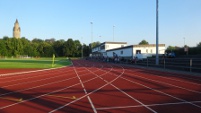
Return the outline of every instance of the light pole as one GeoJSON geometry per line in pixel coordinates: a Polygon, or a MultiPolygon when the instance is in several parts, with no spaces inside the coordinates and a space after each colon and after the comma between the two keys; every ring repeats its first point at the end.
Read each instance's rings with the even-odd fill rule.
{"type": "Polygon", "coordinates": [[[156,0],[156,65],[159,65],[159,61],[158,48],[158,0],[156,0]]]}
{"type": "Polygon", "coordinates": [[[183,38],[184,40],[184,48],[185,46],[185,37],[183,38]]]}
{"type": "Polygon", "coordinates": [[[113,25],[113,43],[114,41],[114,31],[115,25],[113,25]]]}
{"type": "Polygon", "coordinates": [[[91,47],[92,49],[93,37],[93,22],[90,22],[91,26],[91,47]]]}
{"type": "MultiPolygon", "coordinates": [[[[81,56],[83,60],[83,43],[81,43],[82,45],[82,53],[81,56]]],[[[82,39],[83,41],[83,38],[82,39]]]]}

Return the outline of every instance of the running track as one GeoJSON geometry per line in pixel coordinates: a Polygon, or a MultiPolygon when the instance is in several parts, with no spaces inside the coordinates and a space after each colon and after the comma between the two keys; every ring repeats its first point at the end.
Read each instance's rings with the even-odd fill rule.
{"type": "Polygon", "coordinates": [[[16,72],[0,74],[0,112],[5,113],[80,113],[89,112],[94,113],[108,113],[113,112],[118,113],[185,113],[201,113],[201,76],[194,76],[163,72],[152,70],[124,66],[108,63],[93,62],[84,60],[74,60],[72,66],[55,69],[24,72],[16,72]]]}

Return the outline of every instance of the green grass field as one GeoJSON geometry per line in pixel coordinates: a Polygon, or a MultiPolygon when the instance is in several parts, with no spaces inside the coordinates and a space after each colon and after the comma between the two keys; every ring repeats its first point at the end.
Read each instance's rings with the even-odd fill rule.
{"type": "Polygon", "coordinates": [[[5,68],[9,69],[16,68],[14,69],[19,68],[42,68],[40,69],[45,68],[54,68],[58,67],[67,66],[71,64],[71,62],[65,58],[55,58],[54,65],[52,65],[52,58],[40,58],[34,59],[36,58],[30,59],[15,59],[9,58],[11,59],[0,59],[0,68],[4,68],[5,70],[5,68]]]}

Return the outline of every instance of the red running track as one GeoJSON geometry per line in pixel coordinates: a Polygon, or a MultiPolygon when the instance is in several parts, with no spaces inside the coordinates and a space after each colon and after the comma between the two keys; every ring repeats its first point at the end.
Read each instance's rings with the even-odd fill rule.
{"type": "Polygon", "coordinates": [[[74,60],[72,66],[46,70],[39,70],[35,71],[0,74],[0,112],[3,113],[54,113],[82,113],[86,112],[103,113],[107,112],[124,113],[181,113],[201,113],[201,77],[199,76],[186,75],[156,71],[140,68],[130,67],[107,63],[94,62],[83,60],[74,60]]]}

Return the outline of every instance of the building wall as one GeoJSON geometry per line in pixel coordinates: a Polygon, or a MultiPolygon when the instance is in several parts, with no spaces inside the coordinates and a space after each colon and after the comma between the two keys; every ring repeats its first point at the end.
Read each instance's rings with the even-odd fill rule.
{"type": "MultiPolygon", "coordinates": [[[[155,55],[156,53],[156,46],[152,44],[150,45],[146,45],[148,46],[142,45],[137,45],[129,46],[121,48],[113,49],[107,51],[106,53],[108,54],[105,54],[109,57],[113,57],[113,52],[117,54],[119,57],[123,57],[132,58],[136,57],[138,53],[136,52],[137,50],[140,51],[140,52],[143,56],[143,58],[149,56],[155,55]]],[[[165,44],[161,44],[159,47],[159,54],[164,54],[165,52],[165,44]]]]}
{"type": "MultiPolygon", "coordinates": [[[[110,50],[111,49],[123,47],[127,45],[125,42],[105,42],[103,43],[98,46],[93,48],[92,50],[92,54],[101,53],[103,53],[104,57],[106,54],[106,50],[110,50]]],[[[96,54],[95,56],[97,56],[96,54]]]]}
{"type": "Polygon", "coordinates": [[[133,57],[133,53],[132,55],[133,51],[132,53],[133,49],[132,47],[128,47],[130,48],[125,48],[114,50],[107,51],[107,56],[109,57],[113,57],[113,51],[115,53],[120,57],[133,57]]]}
{"type": "Polygon", "coordinates": [[[128,44],[112,44],[106,43],[105,46],[105,50],[108,50],[116,48],[124,47],[128,44]]]}
{"type": "MultiPolygon", "coordinates": [[[[156,54],[156,46],[154,45],[150,45],[152,46],[134,46],[133,53],[134,55],[138,53],[135,51],[140,50],[141,52],[141,54],[156,54]]],[[[163,44],[159,46],[159,52],[158,50],[159,54],[164,54],[165,52],[165,45],[163,44]]]]}

